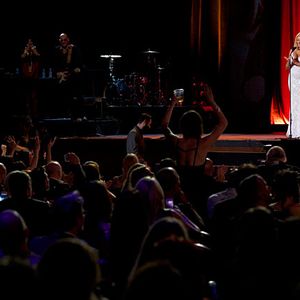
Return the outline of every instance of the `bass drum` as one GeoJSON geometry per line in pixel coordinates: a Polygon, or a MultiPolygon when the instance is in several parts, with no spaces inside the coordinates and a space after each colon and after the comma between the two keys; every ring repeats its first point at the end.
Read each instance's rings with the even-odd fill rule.
{"type": "Polygon", "coordinates": [[[120,105],[118,106],[125,105],[146,105],[148,101],[147,102],[147,98],[148,92],[147,94],[148,77],[135,73],[131,73],[133,74],[123,76],[125,77],[116,79],[116,78],[111,82],[107,84],[104,95],[109,105],[120,105]]]}
{"type": "Polygon", "coordinates": [[[130,97],[130,90],[126,83],[127,82],[123,79],[114,79],[113,82],[109,82],[105,88],[104,95],[108,104],[111,105],[117,105],[115,106],[124,105],[126,101],[127,102],[130,97]]]}
{"type": "Polygon", "coordinates": [[[119,93],[118,88],[115,82],[109,82],[106,86],[104,90],[104,96],[106,100],[106,102],[110,105],[119,105],[120,97],[119,93]]]}
{"type": "Polygon", "coordinates": [[[146,104],[146,94],[148,82],[148,77],[144,76],[141,74],[135,72],[125,76],[125,82],[129,92],[129,95],[130,103],[136,105],[142,105],[146,104]]]}
{"type": "Polygon", "coordinates": [[[117,80],[116,85],[118,90],[119,96],[119,97],[125,101],[127,101],[131,98],[132,90],[132,89],[129,84],[127,80],[126,81],[126,77],[123,79],[121,79],[117,80]]]}

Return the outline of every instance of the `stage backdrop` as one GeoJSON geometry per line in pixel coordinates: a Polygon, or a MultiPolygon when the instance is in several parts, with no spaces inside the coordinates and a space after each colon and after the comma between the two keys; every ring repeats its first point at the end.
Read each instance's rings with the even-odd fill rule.
{"type": "MultiPolygon", "coordinates": [[[[139,0],[125,1],[119,0],[74,2],[54,0],[45,5],[44,3],[22,2],[16,6],[14,2],[5,2],[5,13],[10,19],[9,24],[18,24],[18,26],[9,26],[6,18],[0,19],[3,45],[0,49],[0,75],[14,75],[25,40],[31,35],[43,55],[43,63],[46,68],[50,67],[49,54],[57,43],[57,38],[60,32],[65,31],[69,33],[73,42],[81,47],[88,76],[88,80],[86,96],[101,96],[107,83],[108,62],[99,55],[106,54],[120,54],[121,58],[116,61],[115,69],[118,79],[126,79],[128,75],[143,74],[141,70],[145,64],[145,50],[158,50],[157,61],[162,69],[162,84],[167,100],[172,94],[173,88],[185,88],[185,100],[201,105],[198,96],[198,83],[203,80],[208,82],[213,87],[217,100],[229,119],[228,132],[260,132],[270,125],[270,115],[273,123],[283,120],[287,123],[289,96],[284,59],[293,43],[294,36],[300,29],[300,20],[295,17],[299,11],[299,1],[285,0],[183,0],[179,1],[165,0],[137,1],[139,0]]],[[[17,90],[1,83],[2,89],[0,93],[0,102],[13,103],[17,90]]],[[[39,101],[52,103],[46,97],[39,101]]]]}
{"type": "Polygon", "coordinates": [[[299,16],[300,6],[300,1],[296,0],[281,0],[281,27],[280,56],[279,79],[279,89],[275,88],[275,92],[273,97],[271,113],[271,124],[287,124],[289,120],[290,98],[290,94],[288,86],[288,76],[289,72],[285,69],[286,61],[283,56],[288,56],[290,50],[293,46],[295,37],[298,32],[300,32],[300,20],[299,16]]]}

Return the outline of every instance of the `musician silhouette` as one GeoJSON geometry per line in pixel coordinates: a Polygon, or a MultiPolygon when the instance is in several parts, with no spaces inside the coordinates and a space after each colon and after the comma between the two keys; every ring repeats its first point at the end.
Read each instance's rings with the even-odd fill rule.
{"type": "Polygon", "coordinates": [[[69,36],[65,33],[61,33],[59,36],[59,45],[56,45],[53,60],[53,67],[54,73],[57,79],[58,89],[58,103],[60,107],[60,112],[65,113],[76,119],[78,117],[80,110],[79,104],[81,103],[82,93],[82,75],[83,67],[81,53],[79,47],[74,44],[70,42],[69,36]]]}
{"type": "Polygon", "coordinates": [[[27,42],[21,55],[21,61],[22,73],[24,77],[29,78],[33,78],[38,79],[39,75],[40,61],[40,54],[33,42],[32,38],[28,38],[27,42]]]}
{"type": "Polygon", "coordinates": [[[21,54],[21,75],[24,80],[24,88],[25,92],[24,94],[25,114],[27,114],[34,118],[38,116],[38,105],[37,84],[37,80],[39,79],[41,56],[37,48],[32,39],[33,38],[28,38],[26,42],[25,46],[21,54]]]}

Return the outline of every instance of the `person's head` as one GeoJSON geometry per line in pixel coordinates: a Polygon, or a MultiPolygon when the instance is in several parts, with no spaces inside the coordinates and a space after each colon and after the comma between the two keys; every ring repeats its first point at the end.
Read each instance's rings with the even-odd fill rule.
{"type": "Polygon", "coordinates": [[[54,213],[57,229],[59,231],[67,231],[72,233],[76,235],[83,229],[84,219],[84,200],[79,192],[76,190],[69,193],[59,198],[55,201],[53,214],[54,213]]]}
{"type": "Polygon", "coordinates": [[[272,164],[277,162],[281,162],[286,163],[287,161],[287,159],[285,151],[282,147],[278,146],[273,146],[267,151],[266,156],[266,164],[272,164]]]}
{"type": "Polygon", "coordinates": [[[32,49],[33,45],[34,46],[32,38],[28,38],[27,41],[27,42],[26,46],[30,49],[32,49]]]}
{"type": "Polygon", "coordinates": [[[16,170],[9,173],[6,178],[5,184],[8,195],[13,198],[31,198],[32,196],[32,183],[30,175],[24,171],[20,171],[16,170]]]}
{"type": "Polygon", "coordinates": [[[33,197],[40,198],[41,198],[45,197],[47,192],[49,189],[49,178],[47,173],[46,172],[44,167],[42,166],[40,167],[35,168],[30,172],[30,176],[32,181],[32,189],[33,197]]]}
{"type": "Polygon", "coordinates": [[[16,171],[17,170],[21,171],[25,171],[28,165],[29,157],[29,152],[27,151],[19,151],[18,154],[18,158],[13,161],[9,166],[9,168],[8,173],[12,171],[16,171]]]}
{"type": "Polygon", "coordinates": [[[100,268],[98,262],[97,252],[86,243],[78,239],[72,238],[66,238],[64,239],[60,239],[48,247],[41,259],[37,269],[38,276],[42,290],[46,299],[67,299],[95,299],[91,297],[101,279],[100,268]]]}
{"type": "Polygon", "coordinates": [[[7,170],[5,165],[2,163],[0,163],[0,186],[2,183],[3,185],[7,174],[7,170]]]}
{"type": "Polygon", "coordinates": [[[151,128],[152,122],[152,117],[151,115],[146,113],[142,113],[139,118],[138,121],[138,126],[142,129],[147,128],[151,128]]]}
{"type": "Polygon", "coordinates": [[[274,250],[276,238],[276,233],[275,220],[271,212],[268,208],[260,206],[256,206],[258,207],[253,207],[245,211],[241,216],[239,220],[239,226],[237,234],[237,241],[238,245],[237,253],[240,258],[244,258],[248,261],[252,261],[260,259],[264,259],[272,254],[273,249],[274,250]]]}
{"type": "Polygon", "coordinates": [[[166,167],[170,167],[176,169],[177,165],[177,164],[176,160],[173,159],[169,157],[168,157],[161,159],[161,160],[159,164],[159,169],[165,168],[166,167]]]}
{"type": "Polygon", "coordinates": [[[138,162],[133,164],[132,164],[128,169],[126,177],[124,181],[124,183],[122,189],[123,190],[131,190],[135,187],[133,185],[132,187],[131,180],[131,175],[134,170],[140,167],[144,166],[144,164],[138,162]]]}
{"type": "Polygon", "coordinates": [[[257,166],[251,163],[244,163],[235,168],[234,168],[226,174],[227,182],[228,180],[228,185],[235,188],[238,188],[239,185],[242,180],[249,176],[257,173],[257,166]]]}
{"type": "Polygon", "coordinates": [[[124,174],[127,174],[130,167],[135,164],[139,162],[139,160],[136,154],[132,153],[128,153],[123,159],[122,164],[122,169],[124,174]]]}
{"type": "Polygon", "coordinates": [[[300,32],[296,34],[298,35],[295,36],[294,44],[294,47],[298,48],[299,50],[300,48],[300,32]]]}
{"type": "Polygon", "coordinates": [[[149,225],[153,223],[165,207],[164,193],[162,188],[160,184],[156,178],[148,176],[141,178],[137,183],[135,187],[140,193],[141,196],[145,204],[148,213],[147,220],[148,218],[148,223],[149,225]]]}
{"type": "Polygon", "coordinates": [[[146,165],[145,164],[141,164],[141,165],[134,169],[130,172],[130,176],[129,178],[131,187],[134,188],[138,181],[142,178],[147,176],[152,177],[154,175],[150,168],[146,165]]]}
{"type": "Polygon", "coordinates": [[[38,287],[38,282],[35,269],[25,260],[21,258],[17,257],[10,256],[6,256],[0,259],[0,271],[1,293],[1,299],[40,299],[38,287]]]}
{"type": "Polygon", "coordinates": [[[164,167],[157,172],[156,177],[160,184],[165,194],[165,196],[172,196],[177,193],[181,190],[180,183],[180,179],[178,174],[174,168],[170,167],[164,167]]]}
{"type": "Polygon", "coordinates": [[[295,203],[299,203],[300,199],[299,186],[299,173],[297,172],[286,169],[284,170],[278,171],[275,176],[274,180],[272,184],[272,194],[275,200],[280,202],[283,209],[287,208],[288,206],[293,204],[295,203]]]}
{"type": "Polygon", "coordinates": [[[188,239],[164,239],[155,244],[153,251],[152,259],[166,260],[181,273],[187,285],[187,288],[185,292],[184,299],[204,299],[208,292],[208,280],[211,275],[211,264],[213,260],[210,249],[201,244],[195,243],[188,239]]]}
{"type": "Polygon", "coordinates": [[[67,47],[70,41],[68,35],[65,33],[61,33],[59,36],[59,41],[60,45],[64,48],[67,47]]]}
{"type": "Polygon", "coordinates": [[[125,291],[124,299],[127,300],[140,300],[138,299],[150,300],[154,299],[158,300],[171,299],[175,300],[184,299],[190,299],[186,297],[188,290],[187,285],[185,279],[179,271],[170,263],[166,260],[156,260],[147,262],[139,268],[137,269],[135,273],[129,281],[125,291]]]}
{"type": "Polygon", "coordinates": [[[98,163],[95,161],[85,161],[83,165],[83,169],[86,175],[87,180],[90,181],[95,180],[99,180],[101,177],[100,171],[100,167],[98,163]]]}
{"type": "Polygon", "coordinates": [[[57,161],[51,161],[49,162],[48,162],[45,168],[46,171],[49,177],[49,178],[62,179],[63,173],[62,167],[60,163],[57,161]]]}
{"type": "Polygon", "coordinates": [[[257,174],[254,174],[247,177],[241,181],[238,187],[238,195],[241,200],[242,207],[246,209],[257,206],[262,206],[266,207],[269,204],[270,200],[270,193],[269,188],[265,180],[261,176],[257,174]]]}
{"type": "Polygon", "coordinates": [[[168,216],[164,216],[159,218],[151,224],[144,238],[134,267],[132,270],[130,277],[133,275],[137,268],[138,268],[146,262],[151,259],[152,254],[154,249],[158,244],[164,240],[189,240],[189,235],[187,229],[185,225],[181,220],[174,217],[168,216]]]}
{"type": "Polygon", "coordinates": [[[85,189],[82,189],[81,193],[84,200],[84,205],[86,212],[85,222],[92,222],[89,220],[98,220],[98,222],[104,220],[109,220],[111,216],[112,210],[112,203],[110,193],[106,186],[104,182],[99,180],[93,180],[86,184],[85,189]]]}
{"type": "Polygon", "coordinates": [[[185,112],[180,119],[180,128],[184,137],[189,138],[198,138],[202,135],[203,131],[203,120],[200,114],[194,110],[190,110],[186,112],[185,112]]]}
{"type": "Polygon", "coordinates": [[[0,215],[0,247],[5,255],[14,255],[22,257],[27,249],[27,240],[29,234],[27,226],[23,218],[17,211],[8,209],[1,212],[0,215]]]}

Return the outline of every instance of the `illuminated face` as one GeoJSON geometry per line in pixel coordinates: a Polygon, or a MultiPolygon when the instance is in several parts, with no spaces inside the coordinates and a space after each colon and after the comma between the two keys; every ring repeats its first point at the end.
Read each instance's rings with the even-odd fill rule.
{"type": "Polygon", "coordinates": [[[33,42],[32,39],[28,39],[27,45],[28,47],[32,47],[33,46],[33,42]]]}
{"type": "Polygon", "coordinates": [[[300,48],[300,37],[299,35],[296,39],[296,45],[299,50],[300,48]]]}
{"type": "Polygon", "coordinates": [[[64,48],[68,46],[69,42],[69,39],[67,35],[65,34],[61,34],[59,38],[60,45],[64,48]]]}

